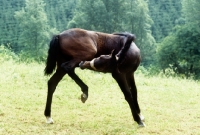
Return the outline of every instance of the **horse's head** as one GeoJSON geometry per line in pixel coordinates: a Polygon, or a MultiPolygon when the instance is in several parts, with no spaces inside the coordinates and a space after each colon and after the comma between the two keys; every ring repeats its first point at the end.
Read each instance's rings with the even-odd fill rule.
{"type": "Polygon", "coordinates": [[[101,56],[90,61],[82,61],[79,65],[81,69],[86,69],[84,68],[97,71],[102,72],[112,72],[114,68],[115,68],[117,63],[117,59],[115,55],[116,54],[115,51],[111,51],[113,52],[109,55],[101,55],[101,56]]]}

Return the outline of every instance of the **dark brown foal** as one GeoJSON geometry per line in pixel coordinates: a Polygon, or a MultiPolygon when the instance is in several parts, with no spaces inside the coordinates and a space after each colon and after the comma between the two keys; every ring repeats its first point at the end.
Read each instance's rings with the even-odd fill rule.
{"type": "MultiPolygon", "coordinates": [[[[117,63],[116,64],[117,66],[110,69],[106,72],[112,72],[112,76],[113,76],[124,93],[125,97],[129,104],[133,115],[134,120],[140,125],[144,125],[142,120],[139,115],[140,111],[139,107],[137,103],[137,91],[135,86],[134,77],[130,75],[137,69],[140,60],[139,55],[139,50],[133,42],[135,38],[134,34],[128,33],[124,33],[110,34],[92,31],[85,30],[76,28],[77,29],[71,29],[64,31],[58,35],[54,36],[50,42],[50,46],[48,52],[45,70],[45,75],[51,75],[56,68],[55,72],[48,82],[48,90],[45,110],[44,113],[47,119],[47,123],[53,123],[51,116],[51,106],[52,102],[53,94],[58,84],[65,74],[68,74],[80,87],[82,92],[83,92],[81,96],[82,102],[86,101],[88,97],[88,86],[76,75],[75,70],[76,67],[79,67],[79,63],[82,61],[90,61],[95,58],[99,57],[101,55],[106,55],[110,54],[112,50],[119,54],[117,63]],[[125,52],[127,52],[125,56],[125,52]],[[127,50],[129,51],[122,51],[127,50]]],[[[104,68],[102,71],[106,71],[104,68]]]]}

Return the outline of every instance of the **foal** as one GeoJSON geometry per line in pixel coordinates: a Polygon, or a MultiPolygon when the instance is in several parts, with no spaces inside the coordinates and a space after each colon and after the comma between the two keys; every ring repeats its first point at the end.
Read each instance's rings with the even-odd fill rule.
{"type": "MultiPolygon", "coordinates": [[[[134,34],[128,33],[123,33],[111,34],[93,31],[90,31],[76,28],[64,31],[57,35],[56,35],[51,39],[46,62],[46,66],[44,71],[45,75],[49,75],[53,74],[48,81],[48,87],[46,103],[44,114],[49,124],[53,123],[53,119],[51,117],[51,108],[53,96],[57,86],[61,79],[67,74],[71,77],[80,88],[83,93],[81,96],[82,102],[86,101],[88,97],[88,87],[78,76],[75,72],[75,68],[79,66],[80,61],[89,61],[102,55],[108,55],[113,50],[115,50],[115,53],[118,53],[117,57],[120,58],[115,63],[113,67],[107,71],[105,69],[99,70],[102,71],[111,72],[113,77],[117,82],[124,94],[127,101],[128,101],[134,120],[140,125],[144,125],[142,120],[139,115],[140,111],[137,101],[137,92],[134,80],[133,72],[136,70],[140,62],[140,55],[139,50],[136,45],[132,42],[135,38],[134,34]]],[[[95,64],[96,68],[98,66],[95,64]]]]}
{"type": "Polygon", "coordinates": [[[140,127],[145,127],[145,124],[143,123],[144,119],[145,118],[141,115],[140,110],[137,99],[137,90],[134,78],[134,73],[138,67],[140,62],[140,51],[135,44],[135,43],[132,42],[130,47],[129,49],[124,47],[117,55],[115,50],[114,49],[110,55],[101,55],[101,56],[90,61],[81,61],[79,65],[81,69],[88,69],[100,72],[109,73],[111,73],[113,77],[118,83],[119,86],[124,94],[126,101],[129,103],[130,107],[136,109],[137,113],[142,121],[141,123],[138,123],[140,127]],[[118,56],[120,56],[120,54],[125,59],[120,61],[120,60],[118,56]],[[135,104],[133,105],[135,106],[131,106],[131,103],[135,104]],[[117,74],[120,74],[120,76],[115,75],[117,74]],[[125,83],[120,83],[123,82],[125,83]]]}

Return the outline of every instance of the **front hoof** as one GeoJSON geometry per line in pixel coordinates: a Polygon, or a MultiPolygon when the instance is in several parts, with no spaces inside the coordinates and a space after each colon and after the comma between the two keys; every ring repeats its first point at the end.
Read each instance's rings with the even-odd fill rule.
{"type": "Polygon", "coordinates": [[[49,124],[53,124],[54,122],[52,118],[50,117],[46,117],[46,123],[49,124]]]}
{"type": "Polygon", "coordinates": [[[86,99],[87,101],[88,96],[87,95],[83,93],[82,95],[81,93],[81,99],[82,103],[85,103],[86,99]]]}
{"type": "Polygon", "coordinates": [[[138,122],[138,128],[141,128],[146,127],[145,123],[144,122],[140,122],[139,124],[138,122]]]}

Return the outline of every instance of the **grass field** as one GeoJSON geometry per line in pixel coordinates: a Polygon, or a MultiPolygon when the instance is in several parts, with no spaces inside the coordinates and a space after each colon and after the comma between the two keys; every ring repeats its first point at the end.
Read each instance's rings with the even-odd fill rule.
{"type": "Polygon", "coordinates": [[[146,77],[138,71],[135,76],[138,89],[138,94],[139,102],[142,112],[146,120],[145,122],[146,126],[145,128],[137,128],[137,124],[133,121],[129,107],[124,98],[122,93],[115,82],[109,74],[102,74],[84,70],[84,71],[77,69],[76,72],[89,86],[89,98],[84,105],[80,100],[81,90],[68,76],[65,76],[58,86],[53,98],[52,111],[52,117],[55,123],[50,125],[45,124],[46,120],[43,114],[46,100],[47,89],[46,85],[48,78],[43,76],[44,65],[33,63],[28,64],[15,62],[11,60],[9,61],[0,63],[0,134],[4,135],[8,134],[13,135],[23,134],[34,135],[38,134],[43,135],[99,135],[200,135],[200,82],[191,80],[161,77],[146,77]]]}

